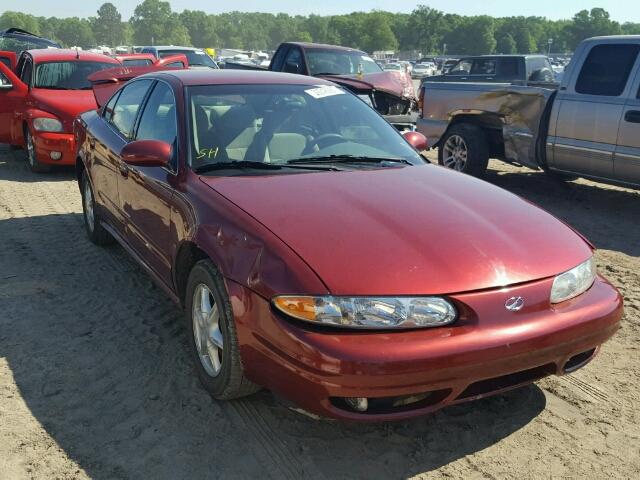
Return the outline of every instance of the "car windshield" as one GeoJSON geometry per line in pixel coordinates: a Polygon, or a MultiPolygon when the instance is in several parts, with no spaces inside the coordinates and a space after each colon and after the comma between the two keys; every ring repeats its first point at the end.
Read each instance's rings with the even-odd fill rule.
{"type": "Polygon", "coordinates": [[[34,87],[46,89],[69,90],[80,90],[91,89],[91,84],[87,77],[94,72],[110,68],[117,67],[115,63],[86,61],[65,61],[61,62],[49,62],[37,64],[34,87]]]}
{"type": "Polygon", "coordinates": [[[306,52],[307,59],[311,75],[329,74],[342,75],[352,75],[360,73],[366,74],[375,73],[382,71],[373,59],[364,53],[355,51],[308,49],[306,52]]]}
{"type": "Polygon", "coordinates": [[[190,66],[204,66],[212,68],[218,68],[214,61],[203,51],[197,50],[164,49],[158,52],[159,57],[163,58],[174,55],[183,54],[187,57],[190,66]]]}
{"type": "Polygon", "coordinates": [[[399,64],[386,64],[384,68],[385,70],[389,70],[398,71],[402,70],[402,66],[399,64]]]}
{"type": "Polygon", "coordinates": [[[236,162],[267,164],[271,166],[340,161],[349,163],[348,168],[372,168],[372,160],[380,165],[407,163],[417,165],[425,162],[394,128],[358,97],[336,86],[330,85],[260,85],[213,85],[188,87],[189,116],[191,127],[191,148],[190,165],[197,171],[210,164],[236,162]]]}

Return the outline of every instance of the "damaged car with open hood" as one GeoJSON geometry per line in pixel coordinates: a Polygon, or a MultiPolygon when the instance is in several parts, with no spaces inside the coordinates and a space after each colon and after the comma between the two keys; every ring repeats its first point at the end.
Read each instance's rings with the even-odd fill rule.
{"type": "MultiPolygon", "coordinates": [[[[301,42],[287,42],[280,44],[272,58],[268,70],[305,75],[328,79],[347,88],[371,106],[389,122],[401,131],[414,129],[417,117],[417,98],[410,73],[403,69],[396,71],[385,71],[365,52],[351,48],[332,45],[301,42]]],[[[260,69],[259,67],[227,62],[224,68],[231,69],[260,69]]]]}

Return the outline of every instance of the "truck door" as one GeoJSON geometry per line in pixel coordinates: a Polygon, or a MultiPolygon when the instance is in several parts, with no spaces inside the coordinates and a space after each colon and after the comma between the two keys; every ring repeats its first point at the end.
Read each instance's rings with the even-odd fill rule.
{"type": "MultiPolygon", "coordinates": [[[[623,111],[622,118],[619,128],[617,144],[614,159],[614,170],[615,180],[637,184],[640,184],[640,66],[636,68],[635,82],[633,82],[630,94],[623,111]]],[[[640,60],[636,63],[640,65],[640,60]]]]}
{"type": "Polygon", "coordinates": [[[565,90],[561,90],[556,99],[557,116],[550,126],[550,136],[549,140],[552,144],[552,155],[548,160],[549,167],[553,169],[604,178],[614,178],[614,153],[618,137],[618,130],[628,94],[631,87],[630,75],[640,50],[640,45],[628,43],[595,43],[586,48],[582,56],[583,63],[579,73],[572,78],[565,90]]]}

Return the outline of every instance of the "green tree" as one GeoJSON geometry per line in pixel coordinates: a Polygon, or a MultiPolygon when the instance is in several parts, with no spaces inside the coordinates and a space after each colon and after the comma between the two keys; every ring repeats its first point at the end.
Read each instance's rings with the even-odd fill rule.
{"type": "Polygon", "coordinates": [[[361,31],[364,31],[364,38],[362,39],[361,48],[370,53],[375,51],[386,50],[396,50],[398,47],[398,42],[392,30],[388,20],[384,12],[371,12],[363,18],[361,31]]]}
{"type": "Polygon", "coordinates": [[[93,18],[91,22],[96,41],[99,45],[106,45],[114,47],[120,44],[124,37],[124,27],[121,15],[115,6],[111,3],[105,3],[97,10],[97,17],[93,18]]]}
{"type": "Polygon", "coordinates": [[[179,16],[182,24],[187,28],[189,36],[193,45],[202,48],[214,47],[219,45],[220,39],[216,30],[216,16],[207,14],[201,11],[184,10],[179,16]]]}
{"type": "Polygon", "coordinates": [[[94,46],[96,45],[96,40],[91,27],[89,21],[85,19],[81,19],[77,17],[71,17],[67,18],[61,19],[56,35],[57,37],[64,46],[69,47],[79,46],[84,48],[94,46]]]}
{"type": "Polygon", "coordinates": [[[524,23],[521,23],[516,26],[514,39],[516,43],[516,47],[517,53],[523,54],[534,53],[537,51],[537,44],[530,31],[524,23]]]}
{"type": "Polygon", "coordinates": [[[594,8],[590,11],[586,10],[579,11],[573,18],[573,22],[568,27],[571,44],[571,47],[574,48],[584,39],[595,36],[621,34],[621,29],[619,23],[611,20],[608,12],[601,8],[594,8]]]}
{"type": "Polygon", "coordinates": [[[20,28],[35,34],[40,34],[39,22],[38,22],[37,18],[31,15],[13,11],[5,11],[0,17],[0,29],[5,29],[13,27],[16,28],[20,28]]]}
{"type": "Polygon", "coordinates": [[[517,53],[517,45],[514,39],[510,33],[506,33],[497,40],[496,51],[497,53],[506,54],[513,54],[517,53]]]}
{"type": "Polygon", "coordinates": [[[435,53],[439,52],[442,47],[442,39],[444,34],[449,28],[445,16],[442,12],[420,4],[410,15],[407,23],[406,32],[404,38],[399,36],[399,40],[403,40],[403,48],[419,50],[424,54],[435,53]]]}
{"type": "Polygon", "coordinates": [[[158,0],[145,0],[135,8],[134,13],[130,21],[131,26],[133,30],[133,39],[135,43],[139,45],[164,44],[187,45],[191,44],[189,34],[187,29],[181,21],[179,15],[172,12],[169,2],[158,0]]]}

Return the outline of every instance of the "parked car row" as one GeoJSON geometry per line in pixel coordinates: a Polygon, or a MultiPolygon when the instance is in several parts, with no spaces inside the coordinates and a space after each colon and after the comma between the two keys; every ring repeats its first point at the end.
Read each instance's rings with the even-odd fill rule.
{"type": "MultiPolygon", "coordinates": [[[[277,50],[269,71],[168,68],[152,65],[124,67],[118,59],[70,50],[29,50],[20,54],[15,71],[0,63],[0,126],[8,125],[5,138],[18,145],[26,143],[32,168],[55,158],[75,164],[87,238],[99,246],[118,241],[185,313],[188,341],[198,378],[214,399],[225,400],[249,395],[264,387],[313,414],[348,420],[375,421],[408,418],[515,388],[549,375],[572,373],[593,359],[601,345],[618,329],[623,308],[621,294],[597,272],[591,244],[573,229],[527,201],[475,178],[429,164],[419,153],[429,146],[423,133],[397,130],[381,113],[376,95],[407,99],[374,86],[372,79],[391,78],[361,51],[287,42],[277,50]]],[[[458,140],[454,141],[456,160],[467,160],[458,140]]]]}

